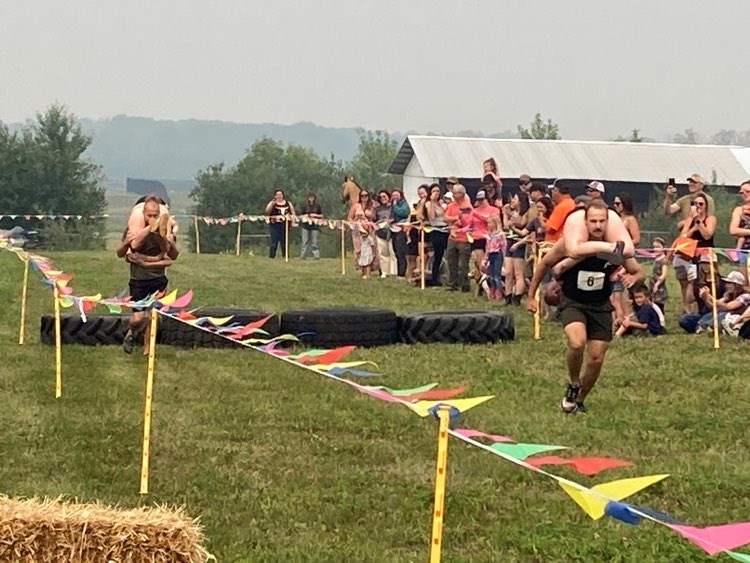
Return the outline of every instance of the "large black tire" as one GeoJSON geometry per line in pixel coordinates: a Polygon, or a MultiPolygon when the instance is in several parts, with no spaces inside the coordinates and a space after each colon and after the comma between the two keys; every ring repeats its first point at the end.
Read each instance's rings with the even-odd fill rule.
{"type": "Polygon", "coordinates": [[[515,336],[514,320],[512,316],[505,312],[486,311],[434,311],[410,314],[399,317],[399,330],[402,341],[409,344],[420,343],[462,343],[481,344],[494,343],[500,341],[513,340],[515,336]]]}
{"type": "Polygon", "coordinates": [[[361,308],[331,308],[287,311],[281,314],[281,332],[298,336],[303,343],[326,348],[349,345],[368,347],[393,344],[399,341],[397,316],[392,310],[361,308]]]}
{"type": "MultiPolygon", "coordinates": [[[[61,315],[61,344],[100,345],[121,345],[128,327],[128,315],[100,315],[87,315],[87,322],[83,322],[80,315],[61,315]]],[[[41,343],[55,345],[54,316],[46,315],[41,317],[40,332],[41,343]]]]}
{"type": "MultiPolygon", "coordinates": [[[[161,343],[186,348],[202,347],[215,348],[238,348],[243,346],[217,334],[205,331],[176,319],[161,315],[160,319],[161,323],[159,330],[161,343]]],[[[254,310],[223,308],[201,308],[191,312],[197,317],[224,317],[233,316],[231,323],[239,323],[243,325],[267,317],[269,313],[254,310]]],[[[278,316],[272,315],[261,328],[268,332],[271,336],[256,335],[257,338],[267,338],[279,336],[279,321],[278,316]]]]}

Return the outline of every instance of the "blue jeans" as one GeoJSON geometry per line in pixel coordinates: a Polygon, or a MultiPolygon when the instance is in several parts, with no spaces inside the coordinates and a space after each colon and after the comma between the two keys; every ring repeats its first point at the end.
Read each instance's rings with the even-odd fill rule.
{"type": "MultiPolygon", "coordinates": [[[[705,330],[713,326],[713,316],[710,312],[702,315],[698,313],[684,314],[679,317],[678,322],[679,326],[688,333],[695,333],[699,327],[705,330]]],[[[727,312],[718,312],[718,322],[720,327],[723,318],[726,316],[727,312]]]]}
{"type": "Polygon", "coordinates": [[[320,258],[320,254],[318,240],[319,230],[315,229],[308,229],[303,226],[301,229],[302,244],[301,249],[300,256],[303,260],[306,256],[309,245],[311,249],[313,256],[316,260],[320,258]]]}
{"type": "Polygon", "coordinates": [[[502,281],[501,274],[504,258],[501,252],[493,252],[488,255],[488,265],[489,285],[491,289],[495,289],[502,288],[502,281]]]}

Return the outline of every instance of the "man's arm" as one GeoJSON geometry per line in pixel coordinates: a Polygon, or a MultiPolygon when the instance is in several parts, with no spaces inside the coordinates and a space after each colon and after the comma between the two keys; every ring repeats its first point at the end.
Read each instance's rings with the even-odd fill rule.
{"type": "Polygon", "coordinates": [[[642,282],[645,280],[645,273],[638,262],[633,257],[629,257],[624,261],[623,266],[627,273],[626,275],[622,276],[622,281],[624,286],[629,289],[642,282]]]}
{"type": "Polygon", "coordinates": [[[176,249],[176,244],[172,241],[168,241],[169,243],[169,248],[166,254],[169,259],[173,261],[177,259],[179,255],[179,252],[177,248],[176,249]]]}
{"type": "Polygon", "coordinates": [[[671,215],[679,211],[680,207],[678,203],[672,201],[672,194],[667,191],[665,194],[665,198],[663,206],[664,212],[667,215],[671,215]]]}
{"type": "Polygon", "coordinates": [[[552,248],[538,263],[531,280],[527,295],[527,310],[531,312],[536,312],[537,306],[536,293],[542,280],[548,271],[552,266],[565,257],[565,248],[563,240],[558,240],[552,248]]]}

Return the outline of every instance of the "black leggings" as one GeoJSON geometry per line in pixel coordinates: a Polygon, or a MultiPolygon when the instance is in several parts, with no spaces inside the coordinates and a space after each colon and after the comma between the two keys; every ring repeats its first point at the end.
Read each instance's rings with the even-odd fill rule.
{"type": "Polygon", "coordinates": [[[406,275],[407,263],[407,249],[406,234],[403,230],[399,232],[394,232],[392,238],[392,244],[397,263],[397,277],[403,277],[406,275]]]}
{"type": "Polygon", "coordinates": [[[440,284],[440,268],[447,246],[449,235],[449,233],[445,232],[434,231],[429,235],[433,246],[433,263],[431,275],[431,285],[436,286],[440,284]]]}
{"type": "Polygon", "coordinates": [[[270,240],[269,257],[272,258],[276,257],[277,248],[280,243],[281,247],[281,251],[282,257],[286,258],[286,239],[285,226],[283,222],[273,223],[269,224],[270,236],[270,240]]]}

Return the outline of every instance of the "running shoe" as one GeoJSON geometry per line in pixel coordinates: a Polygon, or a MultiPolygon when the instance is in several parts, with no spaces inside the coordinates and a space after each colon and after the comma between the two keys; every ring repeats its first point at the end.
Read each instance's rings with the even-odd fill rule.
{"type": "Polygon", "coordinates": [[[568,414],[571,414],[575,412],[578,406],[577,400],[580,392],[580,385],[569,384],[565,395],[561,401],[561,407],[564,412],[568,414]]]}

